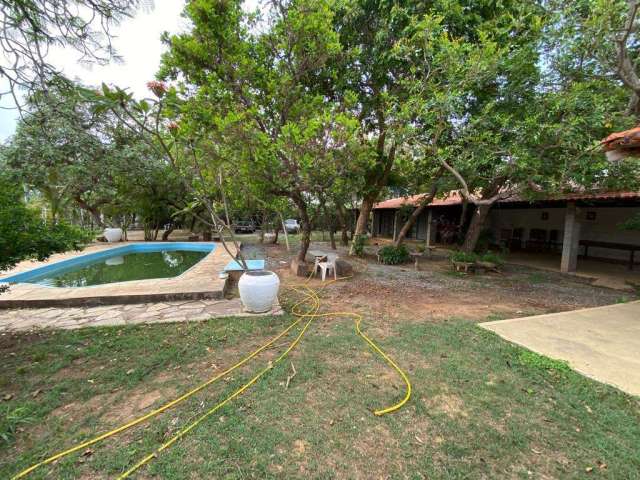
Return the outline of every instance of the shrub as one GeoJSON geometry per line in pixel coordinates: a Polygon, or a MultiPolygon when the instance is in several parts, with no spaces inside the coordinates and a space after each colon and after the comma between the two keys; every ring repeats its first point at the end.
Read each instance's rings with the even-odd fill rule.
{"type": "Polygon", "coordinates": [[[391,265],[400,264],[405,262],[409,260],[410,256],[409,251],[405,245],[401,245],[397,247],[390,245],[381,248],[378,253],[382,263],[391,265]]]}
{"type": "Polygon", "coordinates": [[[22,406],[12,408],[8,406],[5,406],[0,414],[0,440],[7,444],[13,440],[17,431],[22,425],[26,425],[34,421],[30,414],[31,413],[26,407],[22,406]]]}
{"type": "Polygon", "coordinates": [[[504,259],[497,254],[493,252],[487,252],[479,257],[478,260],[485,262],[492,263],[496,265],[503,265],[504,263],[504,259]]]}
{"type": "Polygon", "coordinates": [[[478,258],[477,254],[473,253],[469,253],[462,251],[455,251],[450,256],[450,261],[455,262],[474,263],[478,258]]]}
{"type": "Polygon", "coordinates": [[[93,233],[65,223],[47,224],[40,217],[38,212],[27,207],[22,200],[22,191],[20,187],[5,177],[0,177],[0,271],[7,269],[24,259],[34,259],[43,260],[53,253],[76,249],[93,238],[93,233]]]}

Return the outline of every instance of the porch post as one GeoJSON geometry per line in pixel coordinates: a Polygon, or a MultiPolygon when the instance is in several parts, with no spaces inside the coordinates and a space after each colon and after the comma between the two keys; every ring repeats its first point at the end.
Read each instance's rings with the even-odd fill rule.
{"type": "Polygon", "coordinates": [[[561,264],[561,272],[566,273],[576,273],[577,259],[579,250],[580,230],[580,223],[577,215],[575,202],[568,202],[566,207],[561,264]]]}
{"type": "Polygon", "coordinates": [[[431,242],[432,222],[432,209],[428,209],[426,232],[426,246],[431,246],[431,242]]]}

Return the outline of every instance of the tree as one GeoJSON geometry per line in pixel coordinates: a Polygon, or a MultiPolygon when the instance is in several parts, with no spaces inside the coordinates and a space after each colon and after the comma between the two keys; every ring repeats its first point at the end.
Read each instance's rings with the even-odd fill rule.
{"type": "Polygon", "coordinates": [[[72,249],[79,249],[80,245],[90,240],[91,234],[63,223],[58,223],[53,225],[45,223],[40,217],[39,212],[28,208],[24,201],[24,191],[22,185],[13,178],[0,171],[0,271],[10,268],[20,261],[26,259],[34,259],[43,260],[53,253],[66,251],[72,249]]]}
{"type": "Polygon", "coordinates": [[[29,100],[30,110],[19,123],[15,134],[12,138],[7,151],[8,166],[20,172],[29,186],[42,192],[49,201],[54,212],[58,211],[61,204],[70,200],[91,215],[96,225],[103,226],[100,210],[114,195],[113,182],[113,161],[118,157],[111,155],[99,132],[100,123],[106,121],[92,115],[86,106],[72,90],[57,90],[39,91],[29,100]]]}
{"type": "Polygon", "coordinates": [[[311,0],[287,2],[274,1],[261,29],[250,30],[253,19],[242,11],[240,1],[218,2],[210,0],[198,0],[187,5],[185,13],[194,25],[192,31],[167,38],[170,49],[163,59],[162,78],[177,81],[182,92],[194,91],[181,111],[180,128],[200,131],[207,145],[209,157],[200,165],[204,176],[210,176],[224,164],[234,170],[234,175],[247,182],[262,184],[261,191],[274,196],[288,198],[296,206],[302,227],[302,236],[298,259],[303,262],[309,245],[312,221],[309,206],[317,191],[327,189],[348,167],[346,156],[340,154],[353,141],[356,124],[340,103],[329,100],[316,89],[309,88],[316,80],[331,58],[340,54],[338,35],[332,28],[333,13],[328,2],[311,0]]]}
{"type": "Polygon", "coordinates": [[[0,26],[0,83],[6,82],[8,87],[6,91],[0,91],[0,99],[4,95],[12,96],[17,106],[21,106],[20,91],[25,91],[29,94],[47,87],[52,82],[62,85],[70,85],[58,69],[47,60],[49,50],[54,47],[65,47],[76,51],[81,57],[81,62],[94,62],[105,64],[112,60],[117,59],[117,55],[111,43],[111,27],[132,14],[141,3],[150,6],[151,2],[138,0],[2,0],[1,4],[0,26]]]}
{"type": "Polygon", "coordinates": [[[184,208],[181,185],[161,155],[145,141],[125,127],[115,115],[105,110],[97,112],[92,109],[94,104],[86,100],[87,90],[79,86],[73,90],[50,89],[46,92],[35,92],[39,100],[30,103],[30,110],[21,121],[5,152],[8,167],[17,172],[30,188],[42,193],[49,204],[52,220],[56,222],[65,205],[73,205],[89,213],[95,225],[103,227],[105,219],[125,227],[138,216],[148,232],[147,239],[155,239],[158,229],[164,224],[173,224],[173,213],[184,208]]]}
{"type": "Polygon", "coordinates": [[[603,2],[586,1],[557,4],[550,2],[542,4],[548,8],[544,13],[534,6],[531,15],[519,15],[511,24],[516,30],[508,37],[495,37],[498,44],[509,48],[496,51],[495,75],[480,83],[471,93],[473,99],[456,133],[452,161],[441,159],[441,163],[458,180],[462,194],[475,208],[461,249],[469,252],[474,250],[486,219],[493,204],[500,199],[515,194],[531,198],[579,188],[623,188],[638,184],[637,166],[630,164],[606,164],[604,157],[595,147],[611,128],[622,128],[630,120],[622,114],[626,99],[620,84],[608,68],[620,69],[630,51],[624,52],[622,38],[609,23],[619,21],[618,11],[614,9],[614,16],[604,15],[603,2]],[[613,65],[608,57],[614,50],[619,55],[613,65]],[[607,39],[603,32],[608,30],[611,36],[607,39]],[[520,18],[529,18],[523,26],[520,18]]]}

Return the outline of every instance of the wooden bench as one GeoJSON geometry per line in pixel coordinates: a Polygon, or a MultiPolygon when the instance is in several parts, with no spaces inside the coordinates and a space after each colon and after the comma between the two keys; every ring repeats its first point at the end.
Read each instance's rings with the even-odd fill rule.
{"type": "Polygon", "coordinates": [[[629,259],[629,269],[632,270],[634,265],[634,256],[636,251],[640,250],[640,245],[636,245],[620,243],[600,241],[586,240],[580,240],[579,244],[585,247],[584,254],[584,259],[588,258],[588,253],[589,247],[606,248],[608,249],[625,250],[630,252],[629,259]]]}
{"type": "Polygon", "coordinates": [[[455,271],[457,272],[464,271],[464,273],[468,273],[470,269],[472,272],[475,268],[475,263],[473,262],[466,262],[452,261],[453,266],[455,271]]]}

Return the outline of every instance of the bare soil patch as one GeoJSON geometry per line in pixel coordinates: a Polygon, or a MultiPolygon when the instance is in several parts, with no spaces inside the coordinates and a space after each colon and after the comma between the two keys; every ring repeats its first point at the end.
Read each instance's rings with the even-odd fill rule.
{"type": "MultiPolygon", "coordinates": [[[[329,285],[313,278],[309,284],[315,287],[324,286],[323,293],[332,310],[351,309],[383,319],[387,324],[399,321],[441,321],[452,318],[476,320],[505,318],[563,311],[610,304],[624,299],[629,300],[636,299],[635,295],[591,285],[587,279],[516,265],[507,265],[498,273],[473,274],[465,275],[454,273],[447,258],[442,253],[432,260],[422,259],[418,271],[414,271],[413,264],[391,266],[378,264],[373,255],[369,254],[362,259],[347,259],[354,267],[354,274],[352,278],[329,285]]],[[[295,255],[294,249],[288,253],[283,245],[248,245],[252,254],[264,256],[268,268],[278,272],[285,286],[303,283],[305,279],[294,276],[289,268],[291,258],[295,255]]],[[[313,242],[311,249],[331,251],[329,243],[313,242]]],[[[340,246],[337,253],[346,257],[346,249],[340,246]]]]}

